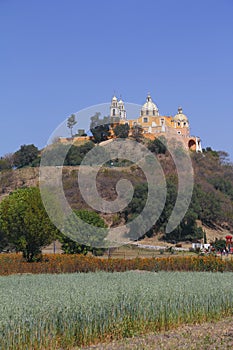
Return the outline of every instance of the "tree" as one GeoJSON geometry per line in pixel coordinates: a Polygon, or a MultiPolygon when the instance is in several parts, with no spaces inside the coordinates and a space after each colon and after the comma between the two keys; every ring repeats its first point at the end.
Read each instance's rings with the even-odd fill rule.
{"type": "Polygon", "coordinates": [[[14,153],[14,166],[17,166],[15,167],[20,168],[26,166],[31,165],[33,161],[34,161],[38,158],[39,152],[38,148],[33,144],[29,144],[31,145],[21,145],[19,150],[14,153]]]}
{"type": "Polygon", "coordinates": [[[95,127],[91,129],[91,131],[93,135],[95,142],[99,143],[103,141],[107,140],[110,134],[109,129],[109,125],[107,124],[103,124],[105,125],[100,125],[95,127]]]}
{"type": "Polygon", "coordinates": [[[9,246],[9,243],[6,235],[0,228],[0,252],[2,251],[9,246]]]}
{"type": "Polygon", "coordinates": [[[82,161],[85,156],[95,145],[92,141],[89,141],[79,146],[73,145],[70,147],[65,160],[64,164],[73,166],[76,165],[80,165],[82,161]]]}
{"type": "Polygon", "coordinates": [[[73,128],[77,123],[76,119],[75,114],[70,114],[72,115],[68,118],[67,122],[67,126],[70,130],[72,139],[73,137],[73,128]]]}
{"type": "Polygon", "coordinates": [[[218,239],[216,238],[214,243],[212,243],[212,246],[218,251],[223,251],[226,247],[226,240],[222,239],[218,239]]]}
{"type": "Polygon", "coordinates": [[[193,193],[192,201],[195,197],[195,199],[199,205],[199,207],[197,211],[198,217],[201,221],[207,225],[213,225],[219,221],[221,221],[222,214],[221,203],[220,198],[217,193],[213,191],[213,192],[206,191],[199,185],[195,185],[193,193]]]}
{"type": "Polygon", "coordinates": [[[87,210],[73,210],[73,212],[77,217],[77,218],[81,219],[77,228],[77,221],[74,222],[74,218],[72,214],[69,216],[65,222],[63,231],[65,234],[60,235],[60,240],[62,244],[62,248],[65,253],[74,254],[87,254],[88,251],[90,251],[94,254],[102,253],[105,249],[95,248],[105,244],[104,243],[105,234],[103,235],[102,229],[107,227],[104,221],[99,214],[93,211],[87,210]],[[86,223],[92,226],[85,226],[85,222],[86,223]],[[87,244],[83,244],[85,240],[87,244]],[[75,236],[75,239],[70,238],[75,236]],[[97,229],[100,228],[100,230],[97,229]]]}
{"type": "Polygon", "coordinates": [[[2,157],[0,159],[0,171],[5,170],[11,169],[11,167],[9,163],[8,164],[7,160],[2,157]]]}
{"type": "Polygon", "coordinates": [[[161,137],[156,138],[152,141],[149,141],[148,145],[148,149],[156,154],[165,154],[167,149],[167,142],[164,136],[159,136],[161,137]]]}
{"type": "Polygon", "coordinates": [[[41,253],[41,248],[51,243],[55,238],[58,232],[58,231],[51,222],[44,208],[41,198],[39,189],[34,187],[29,188],[19,189],[13,192],[0,203],[0,230],[6,237],[9,242],[17,251],[21,251],[23,253],[23,257],[28,261],[32,261],[37,255],[41,253]]]}
{"type": "Polygon", "coordinates": [[[4,155],[4,157],[1,157],[0,160],[0,171],[5,170],[11,169],[13,167],[14,163],[14,155],[11,153],[7,153],[9,154],[4,155]]]}
{"type": "Polygon", "coordinates": [[[113,130],[116,137],[121,138],[127,138],[129,133],[129,126],[126,122],[126,124],[118,124],[113,130]]]}
{"type": "Polygon", "coordinates": [[[137,142],[141,142],[141,141],[143,137],[143,129],[141,125],[134,125],[131,130],[132,130],[132,134],[131,135],[137,142]]]}

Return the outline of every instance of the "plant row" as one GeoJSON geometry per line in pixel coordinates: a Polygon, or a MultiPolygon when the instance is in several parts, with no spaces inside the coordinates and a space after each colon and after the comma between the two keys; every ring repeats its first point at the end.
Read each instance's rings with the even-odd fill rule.
{"type": "Polygon", "coordinates": [[[53,254],[43,255],[41,261],[28,263],[24,260],[21,254],[13,253],[15,254],[0,254],[0,275],[6,275],[28,273],[36,274],[47,273],[63,273],[86,272],[106,271],[107,272],[122,272],[131,270],[162,271],[190,271],[233,272],[233,258],[221,259],[221,257],[209,256],[185,256],[150,258],[135,258],[131,259],[109,258],[102,258],[90,256],[85,256],[78,254],[53,254]]]}

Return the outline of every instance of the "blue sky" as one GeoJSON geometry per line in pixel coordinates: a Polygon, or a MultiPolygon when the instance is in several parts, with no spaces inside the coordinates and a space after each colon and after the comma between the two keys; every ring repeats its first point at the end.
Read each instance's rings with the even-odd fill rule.
{"type": "Polygon", "coordinates": [[[70,114],[92,105],[110,101],[114,91],[128,102],[143,104],[149,90],[162,115],[174,115],[180,104],[190,120],[192,134],[200,136],[204,146],[210,146],[214,149],[227,151],[233,160],[233,20],[233,0],[227,0],[122,0],[116,1],[102,0],[0,0],[0,96],[1,140],[0,155],[16,151],[20,145],[33,143],[40,148],[44,146],[53,130],[70,114]]]}

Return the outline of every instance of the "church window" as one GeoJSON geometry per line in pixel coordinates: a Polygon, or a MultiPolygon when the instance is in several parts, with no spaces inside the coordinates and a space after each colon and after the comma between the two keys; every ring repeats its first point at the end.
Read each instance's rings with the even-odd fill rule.
{"type": "Polygon", "coordinates": [[[176,123],[178,124],[178,126],[182,125],[179,123],[181,122],[176,123]]]}
{"type": "Polygon", "coordinates": [[[146,111],[146,115],[149,115],[149,111],[147,109],[146,111]]]}
{"type": "Polygon", "coordinates": [[[179,131],[176,133],[180,135],[181,133],[181,131],[179,131]]]}
{"type": "Polygon", "coordinates": [[[160,119],[160,125],[164,125],[164,119],[160,119]]]}
{"type": "Polygon", "coordinates": [[[155,110],[153,110],[153,115],[155,115],[155,110]]]}
{"type": "Polygon", "coordinates": [[[148,122],[148,118],[146,117],[144,117],[143,120],[144,123],[147,123],[148,122]]]}
{"type": "Polygon", "coordinates": [[[113,116],[115,116],[115,109],[113,109],[113,116]]]}
{"type": "Polygon", "coordinates": [[[184,122],[183,125],[186,126],[186,122],[184,122]]]}

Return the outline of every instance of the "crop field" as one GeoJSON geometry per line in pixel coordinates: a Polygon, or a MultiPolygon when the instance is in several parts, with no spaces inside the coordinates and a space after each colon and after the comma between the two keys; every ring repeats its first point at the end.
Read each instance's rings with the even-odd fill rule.
{"type": "Polygon", "coordinates": [[[42,275],[15,275],[0,277],[0,349],[8,350],[45,349],[71,349],[75,346],[82,346],[103,341],[122,338],[153,331],[165,330],[181,324],[216,319],[226,315],[231,315],[233,311],[233,273],[188,272],[161,272],[157,273],[149,272],[130,271],[122,273],[109,273],[108,272],[42,275]]]}

